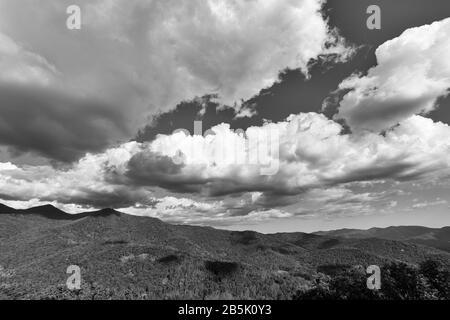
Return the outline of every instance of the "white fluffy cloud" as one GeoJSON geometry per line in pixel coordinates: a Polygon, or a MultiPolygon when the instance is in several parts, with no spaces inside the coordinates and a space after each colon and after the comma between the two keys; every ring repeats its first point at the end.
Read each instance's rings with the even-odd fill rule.
{"type": "Polygon", "coordinates": [[[197,192],[209,195],[231,194],[235,192],[252,191],[270,192],[288,194],[300,193],[306,188],[356,181],[366,181],[390,178],[401,180],[413,179],[440,170],[449,170],[450,162],[450,127],[442,123],[435,123],[431,120],[420,116],[413,116],[401,122],[399,126],[389,131],[383,136],[373,133],[358,135],[341,134],[342,126],[320,114],[309,113],[290,116],[286,121],[247,129],[245,136],[230,130],[226,124],[213,127],[214,135],[200,136],[191,136],[180,132],[170,135],[161,135],[144,149],[131,158],[128,175],[143,185],[163,185],[172,190],[197,192]],[[249,142],[256,136],[260,137],[269,136],[268,132],[277,132],[279,137],[276,145],[258,149],[252,148],[249,142]],[[271,164],[278,169],[269,175],[261,175],[261,168],[271,164]],[[252,164],[250,158],[259,156],[263,163],[252,164]]]}
{"type": "Polygon", "coordinates": [[[231,104],[242,99],[247,99],[256,94],[263,88],[271,85],[277,78],[279,71],[285,68],[300,68],[307,74],[306,65],[310,59],[326,52],[336,52],[344,55],[348,52],[339,39],[333,36],[320,12],[322,0],[253,0],[249,1],[237,0],[208,0],[120,1],[103,0],[86,6],[87,25],[111,38],[125,45],[132,45],[141,52],[138,55],[142,63],[135,68],[139,75],[144,77],[153,103],[159,106],[170,106],[182,100],[206,93],[218,92],[224,103],[231,104]],[[336,43],[330,49],[325,49],[325,43],[336,43]]]}
{"type": "MultiPolygon", "coordinates": [[[[2,163],[0,167],[0,194],[9,199],[25,200],[34,198],[44,200],[49,199],[64,203],[76,203],[88,206],[101,206],[102,202],[116,203],[117,208],[127,208],[131,213],[159,216],[172,221],[207,222],[268,219],[275,216],[288,217],[294,214],[306,214],[299,209],[295,212],[276,210],[299,202],[298,196],[306,195],[310,201],[322,203],[322,210],[336,213],[336,208],[352,208],[361,212],[367,212],[374,196],[364,193],[355,195],[347,189],[333,187],[351,182],[392,180],[397,181],[423,179],[450,174],[450,126],[419,116],[413,116],[405,120],[382,136],[374,133],[366,133],[362,135],[341,134],[342,126],[318,113],[291,115],[286,121],[249,128],[244,135],[231,131],[225,124],[213,128],[215,135],[193,136],[180,132],[169,135],[161,135],[151,143],[130,142],[97,154],[88,154],[69,170],[60,170],[49,167],[19,167],[9,163],[2,163]],[[260,175],[261,166],[246,161],[255,150],[245,146],[250,137],[258,131],[266,131],[279,130],[278,159],[279,170],[270,175],[260,175]],[[224,144],[229,157],[236,146],[244,146],[241,151],[245,161],[234,162],[229,158],[216,156],[216,150],[224,144]],[[166,191],[157,196],[155,190],[163,189],[173,193],[169,197],[166,191]],[[179,193],[189,194],[193,197],[188,199],[179,193]]],[[[267,152],[265,157],[274,157],[273,153],[267,152]]]]}
{"type": "Polygon", "coordinates": [[[366,76],[354,75],[340,84],[340,89],[352,89],[344,97],[341,103],[337,117],[346,119],[353,131],[360,131],[367,130],[379,132],[392,126],[414,114],[426,113],[434,109],[437,98],[447,95],[450,87],[450,59],[448,58],[450,50],[450,18],[424,26],[408,29],[396,38],[386,42],[376,49],[376,54],[378,65],[369,70],[366,76]]]}
{"type": "Polygon", "coordinates": [[[48,166],[17,166],[10,163],[1,163],[0,168],[0,194],[10,200],[20,200],[39,199],[45,201],[56,201],[62,203],[77,203],[86,206],[103,206],[96,201],[104,202],[104,206],[117,201],[115,206],[132,203],[146,200],[147,205],[152,199],[147,197],[147,192],[108,183],[107,174],[112,170],[124,172],[127,159],[140,150],[138,144],[131,141],[116,148],[107,149],[104,153],[94,154],[88,154],[67,170],[61,170],[48,166]]]}

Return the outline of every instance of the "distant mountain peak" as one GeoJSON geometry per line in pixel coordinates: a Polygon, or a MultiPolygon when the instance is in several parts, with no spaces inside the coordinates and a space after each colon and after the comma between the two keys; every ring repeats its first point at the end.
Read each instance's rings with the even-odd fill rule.
{"type": "Polygon", "coordinates": [[[69,214],[50,204],[46,204],[46,205],[37,206],[22,210],[17,211],[21,213],[36,214],[43,216],[50,219],[66,219],[70,216],[69,214]]]}
{"type": "Polygon", "coordinates": [[[324,236],[352,239],[362,239],[375,238],[389,240],[400,241],[418,244],[425,245],[449,252],[450,252],[450,227],[434,228],[413,225],[409,226],[391,226],[383,228],[377,227],[371,228],[367,230],[353,229],[342,229],[327,231],[323,231],[314,233],[324,236]]]}
{"type": "Polygon", "coordinates": [[[0,214],[30,214],[37,215],[45,217],[49,219],[58,220],[75,220],[87,217],[99,217],[116,216],[120,216],[122,213],[112,208],[106,208],[94,211],[83,212],[76,214],[70,214],[58,208],[51,204],[47,204],[38,206],[31,207],[26,209],[16,209],[0,203],[0,214]]]}
{"type": "Polygon", "coordinates": [[[58,212],[65,213],[65,212],[54,206],[50,204],[47,204],[43,205],[32,207],[24,210],[31,211],[41,211],[54,212],[58,212]]]}
{"type": "Polygon", "coordinates": [[[112,208],[104,208],[99,210],[96,212],[107,213],[119,213],[119,212],[112,208]]]}
{"type": "Polygon", "coordinates": [[[8,206],[1,203],[0,204],[0,213],[12,213],[16,211],[17,210],[13,208],[8,206]]]}
{"type": "Polygon", "coordinates": [[[92,211],[78,214],[75,215],[77,216],[81,216],[102,217],[109,216],[113,215],[118,216],[122,213],[112,208],[104,208],[96,211],[92,211]]]}

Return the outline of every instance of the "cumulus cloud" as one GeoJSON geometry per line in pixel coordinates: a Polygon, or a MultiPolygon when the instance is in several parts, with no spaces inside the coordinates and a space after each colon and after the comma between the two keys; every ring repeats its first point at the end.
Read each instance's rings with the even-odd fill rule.
{"type": "Polygon", "coordinates": [[[320,114],[310,113],[290,116],[286,121],[248,128],[244,134],[230,130],[228,125],[224,124],[212,128],[213,134],[204,136],[190,135],[180,132],[169,135],[161,135],[133,157],[128,166],[127,177],[143,185],[164,185],[173,191],[184,192],[197,192],[212,196],[253,191],[287,195],[300,193],[309,188],[342,183],[388,179],[403,180],[417,179],[430,173],[449,168],[450,127],[442,123],[435,123],[431,120],[420,116],[413,116],[401,122],[399,126],[388,131],[384,136],[373,133],[361,135],[342,134],[342,126],[320,114]],[[269,137],[268,131],[277,132],[278,139],[273,141],[276,145],[261,147],[261,143],[251,143],[259,137],[269,137]],[[269,175],[261,175],[261,168],[273,163],[277,164],[278,170],[269,175]],[[158,174],[146,174],[148,168],[158,168],[158,174]],[[259,158],[253,164],[251,158],[259,158]],[[163,158],[163,167],[159,164],[163,158]]]}
{"type": "Polygon", "coordinates": [[[179,101],[206,93],[217,92],[225,104],[232,104],[242,99],[248,99],[277,80],[278,72],[285,68],[300,68],[307,74],[306,66],[309,60],[325,52],[342,54],[344,56],[348,53],[340,38],[335,36],[320,13],[322,1],[314,0],[285,1],[263,0],[244,1],[234,0],[136,1],[115,1],[105,0],[88,5],[87,10],[88,14],[86,23],[96,30],[107,32],[107,36],[120,42],[134,44],[141,52],[141,57],[148,75],[145,75],[154,103],[160,106],[172,105],[179,101]]]}
{"type": "MultiPolygon", "coordinates": [[[[165,216],[168,220],[203,221],[233,221],[250,218],[301,215],[308,214],[309,210],[299,207],[300,197],[305,197],[311,202],[320,203],[321,212],[336,214],[340,211],[365,213],[371,211],[370,203],[378,199],[370,193],[355,194],[349,189],[338,187],[352,182],[389,180],[394,181],[420,180],[448,174],[450,169],[450,126],[419,116],[412,116],[382,135],[371,133],[362,135],[342,134],[342,126],[320,114],[310,113],[290,116],[286,121],[248,128],[245,132],[234,132],[225,124],[214,127],[211,134],[203,136],[178,132],[171,135],[161,135],[149,143],[129,142],[97,154],[87,154],[70,169],[57,169],[46,166],[16,166],[10,163],[3,163],[0,167],[0,195],[10,200],[45,199],[96,207],[108,202],[122,208],[136,208],[130,211],[136,214],[142,214],[147,210],[148,214],[165,216]],[[279,170],[270,175],[260,175],[261,164],[247,161],[259,150],[251,149],[250,138],[275,129],[279,131],[278,158],[279,170]],[[225,153],[218,152],[218,148],[225,148],[225,153]],[[238,158],[233,155],[234,149],[238,151],[238,158]],[[187,213],[193,215],[191,220],[186,218],[187,213]],[[189,194],[189,199],[179,194],[189,194]]],[[[274,157],[267,147],[262,157],[274,157]]]]}
{"type": "Polygon", "coordinates": [[[342,82],[339,87],[342,90],[352,90],[343,97],[336,117],[345,119],[353,131],[358,132],[366,130],[379,132],[392,126],[414,114],[427,113],[435,109],[437,99],[448,94],[450,86],[450,61],[447,56],[450,51],[450,18],[427,25],[406,30],[398,37],[382,44],[376,51],[377,65],[368,71],[366,76],[355,75],[342,82]]]}
{"type": "Polygon", "coordinates": [[[105,205],[112,206],[126,206],[136,202],[153,203],[144,190],[135,190],[131,187],[116,185],[108,182],[108,175],[112,172],[124,172],[124,164],[139,148],[136,143],[130,142],[119,147],[109,149],[102,153],[86,155],[70,168],[60,169],[49,166],[19,166],[9,163],[3,163],[0,167],[0,193],[2,197],[11,200],[21,200],[38,199],[44,201],[56,201],[60,203],[73,203],[86,206],[101,207],[105,205]]]}

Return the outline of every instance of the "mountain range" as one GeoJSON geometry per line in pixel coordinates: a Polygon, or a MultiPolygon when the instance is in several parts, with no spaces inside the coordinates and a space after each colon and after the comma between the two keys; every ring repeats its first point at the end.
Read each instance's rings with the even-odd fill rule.
{"type": "Polygon", "coordinates": [[[356,266],[381,265],[392,262],[403,262],[414,266],[428,259],[438,260],[450,270],[450,253],[448,249],[450,228],[398,227],[364,230],[344,230],[310,233],[286,233],[264,234],[251,231],[237,232],[206,227],[169,224],[155,218],[128,215],[112,209],[106,209],[73,215],[48,205],[24,209],[16,209],[0,204],[0,299],[108,299],[112,298],[127,299],[215,299],[219,298],[260,299],[290,299],[296,291],[309,288],[322,279],[331,276],[336,269],[356,266]],[[81,270],[81,289],[72,291],[68,290],[66,282],[69,276],[66,272],[69,265],[78,265],[81,270]]]}
{"type": "Polygon", "coordinates": [[[113,214],[120,214],[112,208],[107,208],[95,211],[91,211],[82,213],[74,214],[69,214],[49,204],[40,206],[33,207],[26,209],[17,209],[7,206],[3,204],[0,204],[0,214],[9,214],[24,215],[28,214],[37,215],[50,219],[59,220],[76,220],[90,216],[107,216],[113,214]]]}
{"type": "Polygon", "coordinates": [[[420,226],[390,226],[392,227],[380,228],[372,228],[367,230],[353,229],[340,229],[338,230],[317,232],[314,234],[331,237],[336,237],[348,239],[359,239],[376,238],[400,241],[425,245],[443,250],[449,252],[450,252],[450,227],[436,228],[431,228],[420,226]]]}

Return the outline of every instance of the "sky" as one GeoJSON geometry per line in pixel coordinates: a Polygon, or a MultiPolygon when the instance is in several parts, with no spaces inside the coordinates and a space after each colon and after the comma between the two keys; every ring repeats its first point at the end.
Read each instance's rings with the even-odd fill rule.
{"type": "Polygon", "coordinates": [[[434,0],[432,6],[424,0],[163,0],[116,0],[66,1],[0,0],[0,202],[20,209],[50,203],[71,214],[109,207],[131,214],[155,217],[171,223],[203,225],[236,230],[249,229],[264,232],[307,231],[399,225],[420,225],[434,227],[450,225],[450,79],[450,3],[446,0],[434,0]],[[366,8],[376,4],[380,10],[380,29],[368,29],[366,22],[372,14],[366,8]],[[80,7],[80,29],[68,28],[67,21],[72,15],[66,11],[71,4],[80,7]]]}

